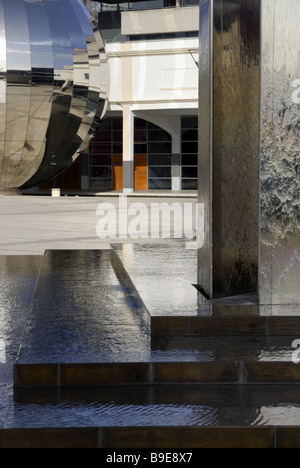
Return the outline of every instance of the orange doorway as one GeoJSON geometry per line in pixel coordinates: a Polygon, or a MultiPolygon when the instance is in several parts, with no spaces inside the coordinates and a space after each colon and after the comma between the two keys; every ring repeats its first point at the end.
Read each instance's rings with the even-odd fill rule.
{"type": "MultiPolygon", "coordinates": [[[[148,186],[147,181],[147,154],[136,154],[134,157],[134,190],[147,190],[148,186]]],[[[113,190],[123,190],[123,164],[122,155],[113,155],[113,190]]]]}
{"type": "Polygon", "coordinates": [[[136,154],[134,157],[134,189],[137,190],[147,190],[148,186],[147,181],[147,154],[136,154]]]}
{"type": "Polygon", "coordinates": [[[113,155],[113,190],[122,190],[123,188],[123,164],[122,155],[113,155]]]}

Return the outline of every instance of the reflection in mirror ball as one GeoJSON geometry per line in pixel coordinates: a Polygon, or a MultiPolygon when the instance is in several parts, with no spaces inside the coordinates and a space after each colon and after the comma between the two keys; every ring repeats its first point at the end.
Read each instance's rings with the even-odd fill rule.
{"type": "Polygon", "coordinates": [[[0,0],[0,190],[32,187],[49,180],[72,164],[78,155],[87,145],[100,120],[104,116],[107,100],[108,73],[103,41],[89,13],[80,0],[0,0]]]}

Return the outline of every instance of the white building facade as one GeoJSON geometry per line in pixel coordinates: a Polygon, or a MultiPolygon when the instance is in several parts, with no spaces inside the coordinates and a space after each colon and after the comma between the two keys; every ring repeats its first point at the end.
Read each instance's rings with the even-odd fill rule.
{"type": "Polygon", "coordinates": [[[99,25],[104,37],[110,77],[109,104],[106,116],[101,125],[97,136],[90,145],[89,154],[82,156],[82,167],[81,188],[101,191],[118,190],[129,193],[140,190],[196,190],[197,186],[198,118],[198,95],[199,7],[194,5],[162,8],[160,1],[125,4],[119,4],[111,0],[110,4],[102,3],[99,18],[99,25]],[[155,8],[134,10],[146,6],[155,8]]]}

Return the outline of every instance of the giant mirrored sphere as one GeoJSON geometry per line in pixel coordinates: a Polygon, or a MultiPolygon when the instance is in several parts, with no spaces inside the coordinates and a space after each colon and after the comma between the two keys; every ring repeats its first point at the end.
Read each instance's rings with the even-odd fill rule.
{"type": "Polygon", "coordinates": [[[72,164],[78,155],[87,145],[105,112],[107,100],[108,76],[107,63],[102,39],[88,11],[80,0],[0,0],[0,190],[32,187],[49,180],[72,164]]]}

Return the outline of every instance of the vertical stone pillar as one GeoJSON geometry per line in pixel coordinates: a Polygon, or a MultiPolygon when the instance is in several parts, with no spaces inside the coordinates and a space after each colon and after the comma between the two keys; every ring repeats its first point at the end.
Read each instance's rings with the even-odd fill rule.
{"type": "Polygon", "coordinates": [[[200,47],[199,146],[199,202],[205,204],[205,243],[198,253],[199,267],[198,284],[209,298],[215,298],[259,291],[260,305],[300,304],[300,256],[299,211],[300,189],[299,173],[300,161],[300,136],[299,132],[300,112],[300,31],[296,24],[300,14],[300,3],[296,0],[200,0],[200,47]]]}
{"type": "Polygon", "coordinates": [[[123,108],[123,191],[125,194],[134,193],[134,115],[131,109],[131,105],[124,105],[123,108]]]}

